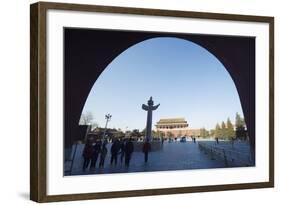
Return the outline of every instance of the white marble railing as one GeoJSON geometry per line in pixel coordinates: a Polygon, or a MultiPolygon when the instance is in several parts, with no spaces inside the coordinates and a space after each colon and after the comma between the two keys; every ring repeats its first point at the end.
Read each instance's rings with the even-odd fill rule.
{"type": "MultiPolygon", "coordinates": [[[[227,146],[219,145],[214,145],[209,143],[203,142],[199,142],[198,144],[201,151],[202,151],[209,155],[212,160],[218,160],[223,161],[226,167],[239,166],[253,166],[254,164],[251,158],[250,152],[250,148],[248,147],[247,151],[242,151],[238,149],[234,149],[231,145],[227,146]]],[[[240,145],[236,145],[237,147],[240,145]]]]}

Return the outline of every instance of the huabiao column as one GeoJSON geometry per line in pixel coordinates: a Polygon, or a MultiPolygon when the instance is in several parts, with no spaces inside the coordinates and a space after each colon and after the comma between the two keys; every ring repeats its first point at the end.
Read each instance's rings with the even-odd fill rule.
{"type": "Polygon", "coordinates": [[[159,106],[161,104],[159,104],[155,106],[154,107],[154,103],[151,96],[149,100],[148,99],[148,103],[147,105],[143,104],[142,105],[142,109],[146,111],[147,111],[147,115],[146,130],[146,141],[150,141],[151,140],[152,124],[152,111],[156,110],[159,106]]]}

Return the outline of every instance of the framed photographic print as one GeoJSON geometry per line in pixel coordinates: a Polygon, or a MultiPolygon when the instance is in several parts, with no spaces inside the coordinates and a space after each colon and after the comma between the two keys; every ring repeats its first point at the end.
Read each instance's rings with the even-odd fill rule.
{"type": "Polygon", "coordinates": [[[40,2],[31,5],[30,33],[31,47],[30,53],[31,69],[31,151],[30,184],[31,200],[43,202],[184,193],[242,189],[274,187],[274,17],[179,11],[40,2]]]}

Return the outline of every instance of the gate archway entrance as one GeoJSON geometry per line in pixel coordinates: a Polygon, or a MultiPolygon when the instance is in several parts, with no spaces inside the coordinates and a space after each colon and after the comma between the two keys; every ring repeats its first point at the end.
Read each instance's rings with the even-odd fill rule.
{"type": "Polygon", "coordinates": [[[115,59],[122,52],[132,46],[145,40],[158,37],[175,37],[191,41],[203,47],[219,59],[231,76],[237,89],[240,99],[248,131],[250,141],[252,149],[255,150],[255,39],[246,37],[236,37],[216,36],[188,34],[148,32],[116,31],[79,29],[65,29],[64,35],[65,39],[64,58],[65,65],[64,88],[64,134],[65,136],[64,145],[66,149],[72,147],[73,142],[77,140],[79,131],[78,129],[80,116],[89,93],[93,85],[107,65],[115,59]]]}

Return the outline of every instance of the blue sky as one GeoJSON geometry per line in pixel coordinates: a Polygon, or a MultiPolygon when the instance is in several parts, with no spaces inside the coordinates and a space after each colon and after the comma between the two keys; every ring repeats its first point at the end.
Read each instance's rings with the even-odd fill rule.
{"type": "Polygon", "coordinates": [[[92,112],[94,117],[94,121],[102,128],[105,124],[105,120],[104,115],[108,113],[112,114],[112,118],[108,125],[109,128],[134,129],[144,129],[146,122],[146,112],[141,109],[141,105],[147,102],[150,96],[152,96],[155,104],[161,103],[159,108],[153,112],[153,125],[162,118],[184,117],[188,122],[191,128],[199,128],[204,127],[208,129],[214,128],[216,123],[225,120],[229,117],[234,122],[236,111],[243,117],[243,115],[239,98],[235,85],[230,76],[220,61],[205,49],[194,43],[182,39],[161,37],[147,40],[137,44],[131,47],[122,53],[110,63],[95,83],[84,106],[83,113],[92,112]]]}

